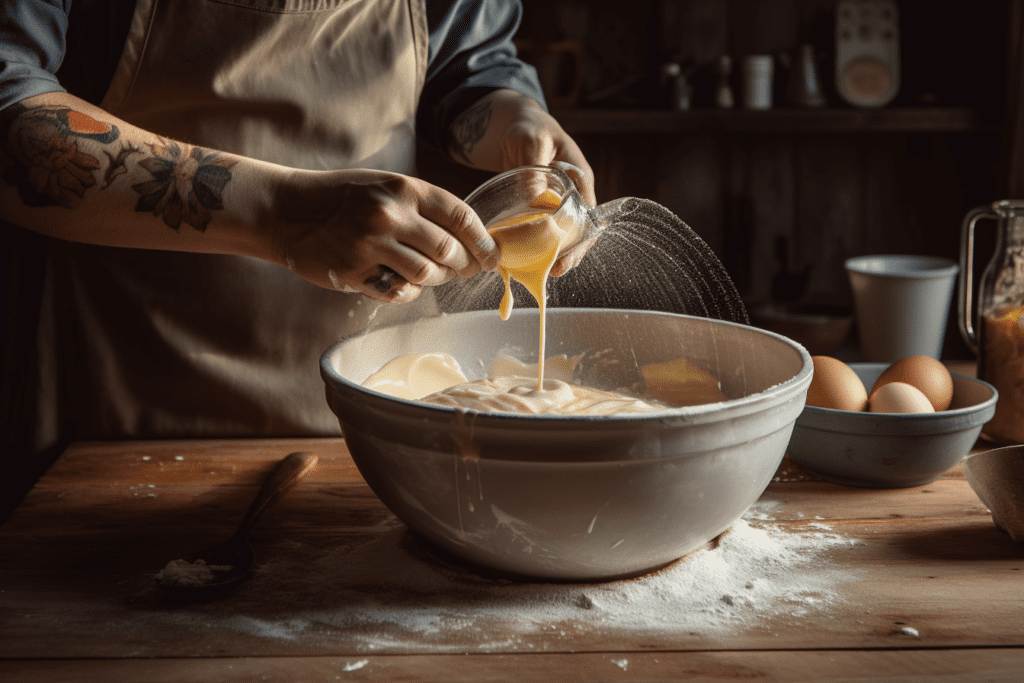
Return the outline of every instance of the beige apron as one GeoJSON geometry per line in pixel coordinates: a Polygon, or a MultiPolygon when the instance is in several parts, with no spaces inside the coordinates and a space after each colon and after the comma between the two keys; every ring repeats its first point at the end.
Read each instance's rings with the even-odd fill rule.
{"type": "MultiPolygon", "coordinates": [[[[327,409],[317,363],[322,350],[340,338],[364,328],[378,306],[377,318],[415,314],[405,306],[381,306],[361,296],[329,291],[310,284],[284,268],[253,258],[108,248],[58,242],[53,245],[45,298],[53,307],[43,327],[56,346],[42,351],[51,368],[42,396],[49,402],[42,426],[52,432],[69,430],[75,438],[340,434],[336,419],[327,409]]],[[[423,0],[139,0],[120,64],[102,104],[106,110],[146,130],[196,145],[305,169],[370,168],[405,173],[414,171],[414,118],[426,70],[427,30],[423,0]]],[[[139,222],[157,220],[140,213],[139,222]]]]}

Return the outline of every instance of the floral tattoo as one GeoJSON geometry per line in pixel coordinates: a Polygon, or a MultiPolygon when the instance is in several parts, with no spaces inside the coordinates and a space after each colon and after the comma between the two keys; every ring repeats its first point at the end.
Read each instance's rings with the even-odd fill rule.
{"type": "Polygon", "coordinates": [[[469,155],[475,146],[484,136],[490,123],[492,115],[492,109],[489,100],[475,104],[459,115],[455,120],[450,129],[450,139],[449,146],[453,155],[457,155],[469,162],[469,155]]]}
{"type": "Polygon", "coordinates": [[[7,132],[8,144],[16,163],[4,172],[3,177],[7,183],[18,188],[20,198],[27,207],[60,206],[70,208],[97,182],[92,173],[100,169],[100,161],[78,144],[83,141],[107,144],[117,141],[120,134],[116,126],[99,121],[88,115],[65,107],[42,107],[31,109],[16,103],[7,109],[5,119],[18,125],[3,126],[7,132]]]}
{"type": "Polygon", "coordinates": [[[177,230],[183,221],[200,231],[204,231],[212,217],[211,210],[223,209],[222,192],[231,177],[229,170],[236,162],[223,159],[220,154],[195,148],[188,151],[174,141],[164,146],[150,145],[153,154],[139,161],[139,165],[151,173],[153,180],[136,184],[131,187],[141,195],[134,210],[142,212],[152,212],[154,216],[162,216],[165,224],[177,230]]]}
{"type": "Polygon", "coordinates": [[[57,206],[73,208],[102,180],[101,190],[111,187],[121,176],[129,173],[129,160],[148,173],[151,178],[131,185],[140,196],[134,209],[139,212],[149,212],[177,231],[183,222],[200,231],[205,231],[215,210],[223,209],[223,190],[231,178],[230,170],[235,162],[225,159],[221,154],[190,146],[161,140],[159,144],[148,144],[147,149],[121,141],[118,127],[64,106],[43,106],[31,108],[16,103],[0,113],[0,142],[5,142],[13,163],[2,174],[4,181],[17,189],[23,204],[32,207],[57,206]]]}

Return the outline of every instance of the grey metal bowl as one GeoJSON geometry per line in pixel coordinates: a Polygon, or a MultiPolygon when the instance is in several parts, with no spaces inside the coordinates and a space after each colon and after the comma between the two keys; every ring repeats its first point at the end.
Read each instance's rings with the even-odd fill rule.
{"type": "MultiPolygon", "coordinates": [[[[914,414],[886,414],[844,411],[807,405],[797,420],[788,452],[791,458],[810,473],[832,482],[861,487],[909,487],[929,483],[960,462],[977,441],[983,425],[993,417],[998,393],[989,383],[952,372],[954,391],[950,408],[936,413],[914,414]]],[[[851,367],[869,391],[889,363],[850,363],[851,367]]]]}
{"type": "Polygon", "coordinates": [[[584,355],[578,373],[583,383],[608,390],[637,384],[641,365],[684,357],[719,377],[726,402],[614,417],[540,416],[468,412],[393,398],[359,386],[367,376],[393,357],[408,353],[440,350],[456,357],[470,378],[479,377],[497,353],[507,353],[528,362],[537,360],[537,309],[522,309],[503,323],[494,311],[459,313],[381,329],[339,342],[325,351],[320,362],[328,403],[341,424],[349,451],[365,480],[385,505],[413,531],[453,556],[504,575],[547,580],[603,580],[643,574],[674,561],[728,529],[765,490],[782,458],[796,418],[802,409],[813,368],[808,352],[782,336],[745,325],[667,313],[600,309],[549,309],[547,354],[584,355]]]}

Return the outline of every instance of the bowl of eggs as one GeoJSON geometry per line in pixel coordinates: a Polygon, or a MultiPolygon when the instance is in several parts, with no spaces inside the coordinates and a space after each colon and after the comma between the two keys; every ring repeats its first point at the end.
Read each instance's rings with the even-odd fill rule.
{"type": "Polygon", "coordinates": [[[981,380],[950,372],[939,360],[926,356],[911,356],[892,363],[846,363],[827,356],[813,356],[814,377],[809,388],[806,407],[797,420],[788,451],[791,458],[810,473],[829,481],[859,487],[909,487],[930,483],[961,461],[973,447],[985,423],[992,419],[998,394],[994,387],[981,380]]]}

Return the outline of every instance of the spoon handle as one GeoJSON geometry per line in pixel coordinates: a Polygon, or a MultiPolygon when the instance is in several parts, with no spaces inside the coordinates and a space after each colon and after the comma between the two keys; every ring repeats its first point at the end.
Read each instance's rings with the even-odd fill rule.
{"type": "Polygon", "coordinates": [[[280,461],[264,482],[241,522],[235,536],[245,536],[269,505],[301,479],[305,474],[315,466],[318,460],[318,456],[308,452],[297,452],[289,455],[280,461]]]}

